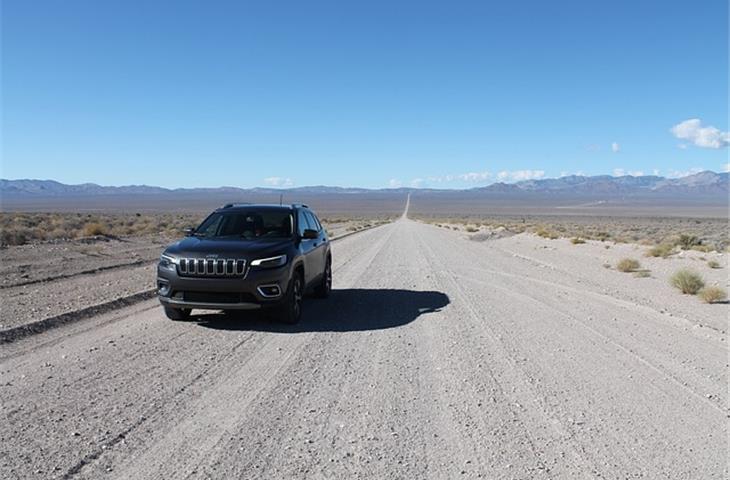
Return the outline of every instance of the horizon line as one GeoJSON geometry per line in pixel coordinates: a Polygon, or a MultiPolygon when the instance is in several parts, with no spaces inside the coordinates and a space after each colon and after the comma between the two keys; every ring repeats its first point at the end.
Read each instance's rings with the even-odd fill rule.
{"type": "MultiPolygon", "coordinates": [[[[114,188],[137,187],[158,188],[171,191],[180,190],[213,189],[220,189],[229,188],[243,190],[255,190],[253,189],[283,191],[310,188],[336,188],[340,189],[379,190],[445,190],[462,191],[488,187],[494,185],[515,185],[527,182],[554,180],[571,177],[584,178],[609,177],[614,179],[625,178],[642,178],[649,177],[675,180],[706,173],[710,173],[718,175],[727,174],[727,171],[715,171],[707,169],[694,172],[685,172],[686,175],[677,176],[649,175],[632,175],[629,171],[624,175],[600,174],[595,175],[575,174],[562,175],[554,177],[541,176],[536,178],[530,178],[511,181],[499,180],[489,183],[479,184],[469,187],[452,187],[408,185],[373,187],[330,185],[325,184],[285,185],[260,185],[248,187],[229,185],[190,187],[169,187],[145,183],[116,185],[97,183],[89,181],[78,183],[66,183],[55,179],[23,178],[10,179],[6,178],[0,178],[4,182],[17,182],[21,181],[40,182],[54,182],[62,185],[73,186],[93,185],[104,188],[114,188]]],[[[429,177],[422,180],[427,183],[429,177]]]]}

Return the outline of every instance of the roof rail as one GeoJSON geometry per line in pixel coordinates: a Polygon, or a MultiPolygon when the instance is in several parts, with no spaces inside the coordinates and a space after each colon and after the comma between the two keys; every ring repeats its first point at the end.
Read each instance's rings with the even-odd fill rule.
{"type": "Polygon", "coordinates": [[[309,208],[310,207],[306,204],[300,203],[293,203],[291,204],[294,208],[295,207],[309,208]]]}
{"type": "Polygon", "coordinates": [[[236,206],[250,205],[252,203],[248,202],[237,202],[235,203],[228,203],[222,206],[221,208],[230,208],[236,206]]]}

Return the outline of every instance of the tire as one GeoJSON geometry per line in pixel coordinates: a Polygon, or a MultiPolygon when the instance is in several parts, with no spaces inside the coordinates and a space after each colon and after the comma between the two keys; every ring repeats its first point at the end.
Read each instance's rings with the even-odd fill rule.
{"type": "Polygon", "coordinates": [[[325,265],[325,269],[323,273],[322,278],[319,285],[315,288],[314,293],[315,298],[327,298],[330,294],[332,287],[332,276],[331,259],[332,258],[328,257],[325,265]]]}
{"type": "Polygon", "coordinates": [[[186,320],[190,317],[191,309],[181,309],[165,306],[164,305],[164,310],[167,317],[172,320],[179,321],[186,320]]]}
{"type": "Polygon", "coordinates": [[[301,317],[302,304],[304,295],[304,281],[300,272],[295,272],[289,284],[285,298],[278,310],[277,318],[282,322],[288,324],[297,324],[301,317]]]}

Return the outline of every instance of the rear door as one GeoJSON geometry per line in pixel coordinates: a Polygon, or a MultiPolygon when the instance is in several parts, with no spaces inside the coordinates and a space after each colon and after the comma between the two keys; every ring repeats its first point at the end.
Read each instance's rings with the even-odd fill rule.
{"type": "Polygon", "coordinates": [[[323,228],[315,216],[311,211],[305,210],[305,214],[307,218],[310,228],[318,232],[318,237],[312,246],[313,248],[310,254],[312,257],[312,268],[314,268],[314,274],[318,279],[323,272],[324,272],[327,249],[327,239],[323,228]]]}
{"type": "Polygon", "coordinates": [[[313,229],[310,225],[307,217],[303,209],[297,209],[297,230],[300,240],[300,249],[303,256],[305,275],[305,285],[309,285],[314,280],[318,270],[316,264],[315,255],[313,255],[315,249],[316,239],[303,239],[304,229],[313,229]]]}

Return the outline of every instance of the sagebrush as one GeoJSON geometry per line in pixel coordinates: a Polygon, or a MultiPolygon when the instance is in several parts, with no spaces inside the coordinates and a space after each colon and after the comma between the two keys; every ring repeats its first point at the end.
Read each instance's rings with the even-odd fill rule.
{"type": "Polygon", "coordinates": [[[673,274],[670,280],[671,285],[679,289],[682,293],[694,295],[698,293],[705,285],[703,278],[697,273],[689,269],[681,269],[673,274]]]}

